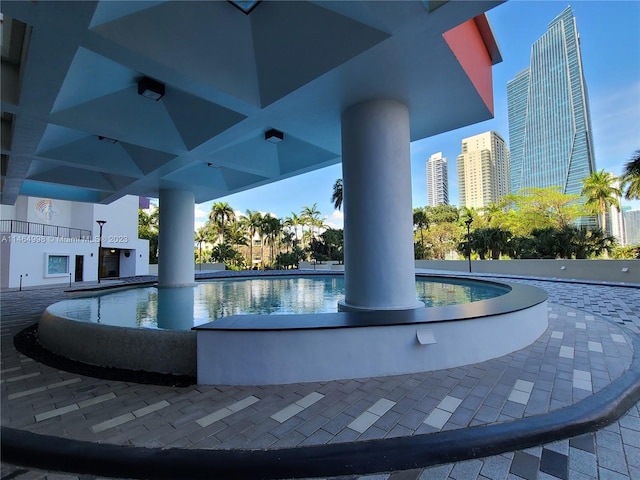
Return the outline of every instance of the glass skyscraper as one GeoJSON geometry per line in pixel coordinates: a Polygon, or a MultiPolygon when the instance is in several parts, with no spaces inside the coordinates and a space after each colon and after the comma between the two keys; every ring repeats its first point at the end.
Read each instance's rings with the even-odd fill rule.
{"type": "Polygon", "coordinates": [[[510,175],[511,191],[515,193],[524,188],[558,186],[564,194],[580,194],[583,180],[595,170],[595,164],[586,86],[583,74],[579,38],[571,7],[567,8],[551,22],[546,33],[532,45],[530,67],[519,73],[507,85],[508,112],[510,147],[510,175]]]}

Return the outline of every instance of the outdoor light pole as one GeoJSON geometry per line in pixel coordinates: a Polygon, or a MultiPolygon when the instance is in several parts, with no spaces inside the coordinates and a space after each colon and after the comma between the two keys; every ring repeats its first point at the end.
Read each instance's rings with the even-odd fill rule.
{"type": "Polygon", "coordinates": [[[101,279],[102,259],[102,235],[103,227],[106,222],[107,221],[101,220],[97,220],[96,223],[98,223],[99,227],[99,241],[98,264],[98,283],[101,283],[101,279]]]}
{"type": "Polygon", "coordinates": [[[470,226],[473,220],[470,216],[465,222],[465,223],[467,227],[467,244],[468,264],[468,268],[470,274],[472,270],[471,267],[471,255],[470,234],[470,226]]]}

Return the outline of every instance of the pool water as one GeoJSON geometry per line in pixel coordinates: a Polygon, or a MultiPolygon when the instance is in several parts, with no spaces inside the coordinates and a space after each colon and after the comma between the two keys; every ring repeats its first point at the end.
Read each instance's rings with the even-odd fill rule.
{"type": "MultiPolygon", "coordinates": [[[[212,280],[199,283],[195,287],[167,288],[146,287],[123,290],[91,297],[63,301],[48,307],[51,314],[75,320],[119,326],[184,330],[227,316],[243,314],[269,315],[280,314],[329,313],[337,311],[338,301],[344,299],[344,276],[293,276],[284,278],[273,277],[264,278],[212,280]]],[[[509,292],[508,287],[495,284],[471,280],[416,277],[417,298],[428,307],[474,302],[499,296],[509,292]]]]}

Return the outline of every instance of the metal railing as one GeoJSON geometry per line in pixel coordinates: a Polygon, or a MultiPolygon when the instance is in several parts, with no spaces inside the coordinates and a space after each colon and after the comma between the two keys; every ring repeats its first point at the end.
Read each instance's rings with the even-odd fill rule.
{"type": "Polygon", "coordinates": [[[43,224],[17,220],[0,220],[0,233],[9,233],[33,235],[58,237],[75,239],[90,240],[92,237],[92,232],[89,230],[53,225],[43,224]]]}

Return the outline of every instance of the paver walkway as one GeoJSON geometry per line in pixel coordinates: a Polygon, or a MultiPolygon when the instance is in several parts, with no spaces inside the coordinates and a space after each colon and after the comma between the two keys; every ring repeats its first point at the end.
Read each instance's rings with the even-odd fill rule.
{"type": "MultiPolygon", "coordinates": [[[[559,410],[603,390],[628,369],[633,357],[632,338],[640,334],[640,288],[517,279],[549,291],[549,328],[533,345],[504,357],[469,366],[412,375],[261,387],[220,387],[196,385],[184,388],[162,387],[96,379],[59,371],[18,354],[12,346],[13,335],[36,320],[45,306],[64,297],[62,287],[2,293],[2,354],[1,373],[2,425],[31,432],[93,442],[147,447],[201,449],[258,449],[318,445],[407,436],[501,423],[559,410]]],[[[396,480],[451,478],[456,479],[640,478],[640,415],[636,404],[623,418],[599,431],[521,451],[427,468],[348,478],[396,480]]],[[[93,478],[97,477],[44,472],[3,464],[1,478],[93,478]]]]}

